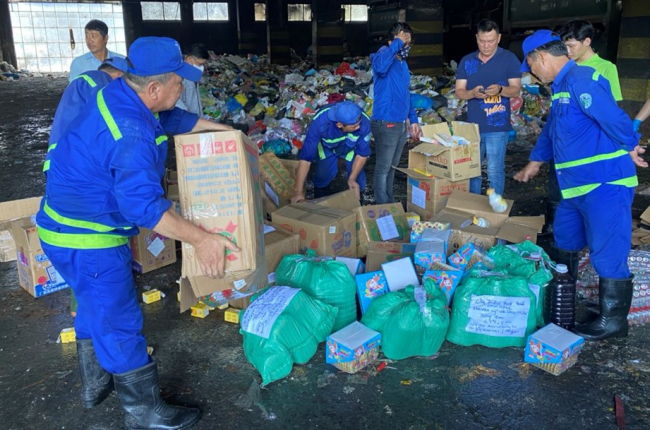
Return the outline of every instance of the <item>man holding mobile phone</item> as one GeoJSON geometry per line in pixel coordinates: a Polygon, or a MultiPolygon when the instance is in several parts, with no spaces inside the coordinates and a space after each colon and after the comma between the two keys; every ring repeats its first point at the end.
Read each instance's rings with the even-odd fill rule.
{"type": "MultiPolygon", "coordinates": [[[[513,53],[498,46],[501,37],[498,25],[492,20],[484,20],[478,23],[476,39],[477,37],[478,50],[463,57],[458,67],[455,88],[456,96],[462,100],[468,100],[468,121],[478,124],[481,137],[480,148],[481,163],[487,158],[487,171],[490,187],[495,189],[496,193],[503,194],[505,183],[505,156],[509,133],[512,129],[510,121],[510,98],[518,97],[520,93],[521,81],[520,63],[513,53]]],[[[470,192],[480,194],[482,185],[482,176],[470,179],[470,192]]]]}

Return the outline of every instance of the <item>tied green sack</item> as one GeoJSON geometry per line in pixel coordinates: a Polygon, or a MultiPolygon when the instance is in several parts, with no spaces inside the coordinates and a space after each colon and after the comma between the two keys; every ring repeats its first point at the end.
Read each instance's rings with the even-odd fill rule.
{"type": "Polygon", "coordinates": [[[241,328],[240,332],[243,336],[243,347],[245,356],[260,373],[263,381],[263,386],[289,375],[294,363],[301,364],[307,363],[315,354],[319,343],[324,342],[332,330],[337,312],[336,308],[314,299],[301,290],[287,287],[271,287],[253,296],[250,306],[244,311],[240,320],[241,328]]]}
{"type": "Polygon", "coordinates": [[[538,328],[545,326],[543,315],[544,308],[543,304],[547,286],[553,277],[550,267],[554,264],[542,248],[527,240],[518,244],[506,245],[497,245],[491,248],[488,254],[494,261],[496,270],[505,270],[509,275],[520,276],[526,278],[530,288],[538,291],[536,319],[538,328]],[[535,262],[526,258],[535,252],[541,252],[543,265],[536,271],[535,262]]]}
{"type": "Polygon", "coordinates": [[[334,260],[330,257],[316,257],[296,254],[284,256],[276,270],[276,285],[285,285],[303,290],[312,297],[338,308],[338,314],[332,331],[337,331],[356,321],[357,314],[356,303],[356,285],[353,277],[345,264],[334,260]]]}
{"type": "Polygon", "coordinates": [[[449,313],[446,307],[447,300],[445,294],[435,284],[433,280],[426,280],[424,287],[417,287],[409,286],[403,290],[388,293],[373,299],[361,322],[368,327],[382,333],[382,350],[387,358],[398,360],[414,356],[431,356],[439,350],[444,340],[450,321],[449,313]]]}
{"type": "Polygon", "coordinates": [[[527,336],[536,330],[536,297],[529,287],[526,279],[519,276],[510,276],[504,271],[488,271],[473,270],[461,283],[455,292],[449,329],[446,340],[464,346],[469,346],[477,344],[496,348],[513,346],[520,347],[525,346],[527,336]]]}

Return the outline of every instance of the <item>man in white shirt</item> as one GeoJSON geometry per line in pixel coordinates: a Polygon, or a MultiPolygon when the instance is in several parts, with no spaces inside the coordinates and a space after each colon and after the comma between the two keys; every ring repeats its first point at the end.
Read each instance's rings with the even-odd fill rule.
{"type": "Polygon", "coordinates": [[[83,73],[90,70],[97,70],[104,60],[115,57],[124,58],[123,55],[107,50],[108,34],[108,28],[106,24],[99,20],[90,20],[85,27],[85,41],[89,51],[87,53],[77,57],[72,62],[70,67],[69,82],[78,76],[83,73]]]}

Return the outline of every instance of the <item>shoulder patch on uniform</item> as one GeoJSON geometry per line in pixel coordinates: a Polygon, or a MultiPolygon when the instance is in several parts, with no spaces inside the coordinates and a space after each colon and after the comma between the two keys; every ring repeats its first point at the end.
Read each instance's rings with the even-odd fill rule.
{"type": "Polygon", "coordinates": [[[579,96],[579,98],[580,102],[584,109],[589,109],[592,103],[592,97],[589,93],[584,93],[579,96]]]}

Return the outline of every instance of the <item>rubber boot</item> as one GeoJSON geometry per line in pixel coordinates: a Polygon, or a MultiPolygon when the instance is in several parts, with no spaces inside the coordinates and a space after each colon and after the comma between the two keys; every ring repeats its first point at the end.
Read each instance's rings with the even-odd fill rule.
{"type": "Polygon", "coordinates": [[[569,273],[573,280],[577,282],[578,278],[580,255],[580,251],[569,251],[562,249],[553,246],[550,252],[547,252],[552,260],[559,264],[563,264],[567,266],[569,273]]]}
{"type": "Polygon", "coordinates": [[[553,225],[555,218],[555,214],[560,202],[553,201],[549,199],[546,205],[545,224],[541,233],[537,235],[537,245],[541,247],[549,256],[554,245],[554,238],[553,225]]]}
{"type": "Polygon", "coordinates": [[[592,340],[596,341],[614,337],[625,337],[628,333],[628,326],[627,317],[630,309],[633,293],[633,276],[627,279],[621,279],[599,278],[599,293],[600,315],[592,322],[588,324],[574,327],[574,332],[582,336],[587,340],[592,340]]]}
{"type": "Polygon", "coordinates": [[[108,397],[114,388],[112,375],[101,367],[98,362],[91,339],[76,339],[79,365],[82,383],[82,403],[85,408],[89,409],[99,404],[108,397]]]}
{"type": "Polygon", "coordinates": [[[199,409],[168,405],[161,398],[158,380],[157,366],[155,361],[152,357],[152,362],[142,367],[129,372],[113,375],[116,391],[122,405],[126,412],[125,424],[128,429],[164,429],[168,430],[189,428],[201,418],[199,409]]]}

